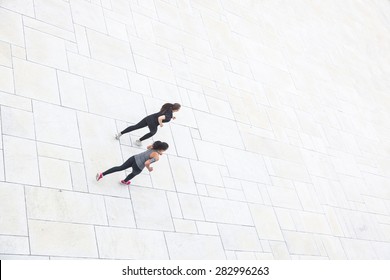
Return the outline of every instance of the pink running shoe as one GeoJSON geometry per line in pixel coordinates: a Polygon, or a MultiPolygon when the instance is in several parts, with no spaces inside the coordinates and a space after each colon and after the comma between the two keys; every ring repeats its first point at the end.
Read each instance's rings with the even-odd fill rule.
{"type": "Polygon", "coordinates": [[[130,185],[131,182],[129,181],[126,182],[125,180],[121,180],[120,183],[124,185],[130,185]]]}
{"type": "Polygon", "coordinates": [[[96,176],[96,180],[98,181],[103,178],[103,174],[101,173],[97,173],[96,176]]]}

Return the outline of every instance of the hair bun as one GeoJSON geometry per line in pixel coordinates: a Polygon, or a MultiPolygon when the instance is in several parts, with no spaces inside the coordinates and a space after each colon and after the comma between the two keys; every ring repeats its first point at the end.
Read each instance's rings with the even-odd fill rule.
{"type": "Polygon", "coordinates": [[[152,146],[154,150],[164,150],[164,151],[168,149],[169,147],[169,145],[167,143],[159,141],[155,141],[152,146]]]}

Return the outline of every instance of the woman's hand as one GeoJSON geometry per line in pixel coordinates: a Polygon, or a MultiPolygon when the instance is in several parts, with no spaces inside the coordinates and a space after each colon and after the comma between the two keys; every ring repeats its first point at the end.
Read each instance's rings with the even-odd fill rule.
{"type": "Polygon", "coordinates": [[[153,171],[153,167],[149,166],[147,166],[147,170],[148,168],[149,172],[152,172],[153,171]]]}
{"type": "Polygon", "coordinates": [[[174,120],[177,118],[174,116],[171,118],[174,120]]]}
{"type": "Polygon", "coordinates": [[[163,124],[161,122],[160,127],[163,127],[163,124]]]}

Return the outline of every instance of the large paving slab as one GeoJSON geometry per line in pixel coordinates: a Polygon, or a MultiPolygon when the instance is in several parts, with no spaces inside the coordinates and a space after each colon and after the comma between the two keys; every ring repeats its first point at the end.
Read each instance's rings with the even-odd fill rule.
{"type": "Polygon", "coordinates": [[[25,199],[24,194],[24,190],[23,186],[16,184],[12,184],[0,182],[0,194],[2,198],[8,198],[2,202],[0,208],[1,217],[0,222],[0,235],[27,236],[27,221],[25,199]]]}
{"type": "Polygon", "coordinates": [[[165,244],[163,232],[141,230],[137,229],[129,229],[110,227],[96,227],[97,242],[99,249],[100,258],[117,259],[168,259],[168,252],[165,244]]]}
{"type": "Polygon", "coordinates": [[[166,237],[169,254],[171,259],[225,259],[224,251],[222,245],[221,240],[217,237],[213,236],[199,235],[179,233],[166,233],[165,236],[166,237]]]}
{"type": "Polygon", "coordinates": [[[50,222],[37,220],[29,220],[29,231],[31,251],[32,254],[42,255],[57,256],[84,257],[91,257],[89,258],[97,257],[98,253],[96,244],[94,227],[90,225],[75,224],[67,223],[50,222]]]}
{"type": "Polygon", "coordinates": [[[39,185],[40,181],[38,165],[38,161],[36,147],[36,143],[32,140],[10,136],[3,136],[4,158],[5,178],[7,182],[22,183],[26,184],[39,185]]]}
{"type": "Polygon", "coordinates": [[[120,0],[0,0],[0,259],[370,259],[390,259],[390,97],[390,57],[386,48],[390,41],[390,4],[387,0],[367,1],[311,1],[199,0],[177,1],[155,0],[142,1],[120,0]],[[119,165],[157,139],[171,146],[154,166],[153,173],[145,170],[126,187],[119,183],[131,170],[116,172],[96,181],[95,174],[119,165]],[[165,102],[182,104],[181,110],[139,148],[134,141],[149,131],[146,127],[122,136],[119,141],[114,138],[116,133],[158,111],[165,102]]]}
{"type": "Polygon", "coordinates": [[[95,195],[95,196],[83,193],[56,190],[34,187],[26,187],[26,194],[27,214],[29,219],[33,219],[51,221],[55,221],[101,225],[107,225],[107,218],[105,209],[105,205],[103,197],[95,195]]]}
{"type": "Polygon", "coordinates": [[[133,203],[135,219],[138,227],[146,229],[166,230],[168,231],[173,230],[173,225],[170,211],[166,194],[164,191],[151,189],[137,188],[131,188],[131,198],[133,203]]]}

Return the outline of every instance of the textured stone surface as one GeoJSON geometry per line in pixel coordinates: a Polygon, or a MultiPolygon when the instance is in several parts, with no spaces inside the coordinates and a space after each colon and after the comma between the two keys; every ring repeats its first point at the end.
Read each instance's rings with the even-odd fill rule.
{"type": "Polygon", "coordinates": [[[29,184],[39,185],[40,181],[38,167],[38,161],[35,142],[31,140],[26,140],[26,139],[8,136],[3,136],[4,156],[4,160],[5,176],[6,182],[22,183],[29,184]]]}
{"type": "Polygon", "coordinates": [[[66,53],[65,42],[61,39],[51,35],[28,28],[26,28],[25,32],[26,46],[27,56],[31,61],[43,64],[54,68],[63,70],[67,71],[68,67],[66,53]]]}
{"type": "Polygon", "coordinates": [[[97,242],[101,258],[116,259],[168,259],[168,254],[164,239],[163,233],[155,231],[138,230],[134,229],[128,229],[109,227],[96,227],[97,242]],[[164,244],[164,246],[160,245],[164,244]]]}
{"type": "Polygon", "coordinates": [[[254,227],[245,227],[233,225],[219,225],[218,227],[220,232],[222,241],[225,249],[228,250],[251,251],[262,251],[259,239],[256,231],[254,227]]]}
{"type": "Polygon", "coordinates": [[[280,240],[284,240],[277,218],[272,207],[262,205],[252,204],[250,206],[251,213],[260,238],[263,239],[280,240]]]}
{"type": "Polygon", "coordinates": [[[98,255],[95,237],[94,227],[89,225],[85,225],[65,223],[52,222],[29,220],[29,234],[30,238],[31,254],[44,255],[70,256],[73,257],[95,257],[98,255]],[[68,245],[72,243],[72,247],[68,245]]]}
{"type": "Polygon", "coordinates": [[[107,213],[108,221],[109,226],[129,227],[133,227],[132,228],[136,227],[134,217],[132,203],[126,199],[113,197],[105,197],[105,204],[107,213]]]}
{"type": "Polygon", "coordinates": [[[169,162],[171,166],[172,173],[175,184],[176,190],[179,192],[195,194],[197,194],[196,185],[194,181],[193,175],[189,160],[187,159],[182,158],[173,156],[169,156],[169,162]]]}
{"type": "Polygon", "coordinates": [[[55,69],[28,61],[22,59],[18,59],[14,58],[13,61],[14,70],[15,90],[17,95],[28,97],[28,98],[41,100],[46,102],[58,104],[59,102],[59,97],[56,73],[55,69]]]}
{"type": "Polygon", "coordinates": [[[0,66],[0,90],[5,92],[12,93],[14,92],[14,88],[13,73],[12,69],[6,67],[0,66]]]}
{"type": "Polygon", "coordinates": [[[390,259],[390,128],[389,99],[390,75],[388,48],[390,4],[385,0],[355,2],[351,1],[251,1],[79,0],[0,0],[0,259],[73,259],[77,258],[134,259],[390,259]],[[156,140],[167,142],[170,147],[149,173],[146,169],[127,186],[119,184],[132,169],[111,174],[96,182],[96,173],[118,166],[156,140]],[[149,131],[145,128],[123,135],[118,142],[113,135],[159,109],[166,102],[179,102],[182,106],[175,119],[159,128],[156,134],[137,148],[134,141],[149,131]]]}
{"type": "Polygon", "coordinates": [[[62,189],[68,189],[68,190],[72,189],[72,180],[70,170],[69,163],[66,161],[50,158],[43,157],[39,157],[39,166],[41,182],[41,185],[46,187],[62,189]]]}
{"type": "Polygon", "coordinates": [[[13,236],[9,236],[3,235],[5,236],[0,236],[0,253],[3,254],[24,254],[26,255],[30,253],[29,250],[29,243],[28,245],[29,239],[26,237],[13,236]]]}
{"type": "Polygon", "coordinates": [[[72,223],[107,225],[107,217],[105,211],[104,202],[102,196],[94,196],[82,193],[56,190],[34,187],[27,187],[26,192],[27,213],[29,219],[52,221],[58,221],[72,223]]]}
{"type": "Polygon", "coordinates": [[[80,141],[76,113],[68,109],[61,107],[41,102],[33,102],[37,140],[45,142],[57,144],[65,146],[78,148],[80,145],[80,141]]]}
{"type": "Polygon", "coordinates": [[[0,212],[1,216],[0,223],[0,234],[4,235],[27,236],[27,225],[26,210],[24,194],[24,190],[23,186],[15,184],[11,184],[0,182],[0,196],[8,199],[4,199],[0,206],[0,212]]]}
{"type": "Polygon", "coordinates": [[[165,233],[169,254],[172,259],[225,259],[224,251],[220,240],[218,237],[212,236],[199,235],[179,233],[165,233]]]}
{"type": "Polygon", "coordinates": [[[25,111],[7,107],[3,107],[1,112],[2,124],[2,130],[4,134],[26,138],[31,139],[35,139],[35,134],[33,114],[30,112],[25,111]]]}
{"type": "Polygon", "coordinates": [[[164,191],[150,189],[136,188],[131,188],[131,197],[133,202],[135,219],[138,227],[145,229],[168,230],[173,230],[173,225],[169,207],[168,202],[166,195],[164,191]]]}

